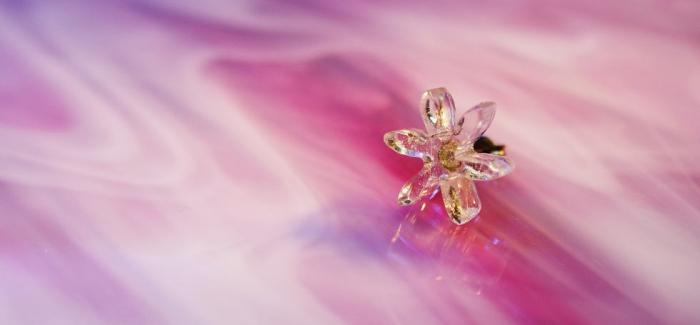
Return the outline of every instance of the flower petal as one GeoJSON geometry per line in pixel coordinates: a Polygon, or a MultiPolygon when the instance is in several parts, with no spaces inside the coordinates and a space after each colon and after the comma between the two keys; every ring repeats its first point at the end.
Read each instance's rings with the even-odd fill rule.
{"type": "Polygon", "coordinates": [[[473,180],[484,181],[496,179],[506,175],[513,171],[514,165],[510,158],[503,156],[484,153],[472,153],[458,156],[457,159],[463,162],[463,169],[467,177],[473,180]]]}
{"type": "Polygon", "coordinates": [[[434,164],[425,164],[422,170],[412,178],[405,184],[404,184],[399,193],[398,202],[401,205],[410,205],[415,203],[426,197],[433,197],[437,192],[437,187],[439,183],[439,178],[440,168],[434,164]]]}
{"type": "Polygon", "coordinates": [[[454,126],[455,114],[455,105],[452,97],[446,88],[436,88],[424,92],[421,98],[421,108],[423,120],[427,131],[429,135],[437,135],[442,139],[447,139],[452,136],[452,131],[454,126]]]}
{"type": "Polygon", "coordinates": [[[400,154],[413,157],[424,158],[429,155],[430,151],[429,140],[425,133],[419,130],[413,130],[405,129],[403,130],[392,131],[385,134],[384,139],[385,144],[393,150],[400,154]]]}
{"type": "Polygon", "coordinates": [[[486,131],[495,117],[496,109],[495,103],[491,102],[483,102],[473,107],[464,113],[460,119],[457,122],[455,126],[455,134],[457,134],[459,139],[465,141],[472,143],[486,131]]]}
{"type": "Polygon", "coordinates": [[[481,208],[481,204],[477,194],[474,182],[462,175],[454,174],[440,180],[441,191],[445,207],[452,221],[458,224],[463,224],[474,218],[479,212],[481,208]]]}

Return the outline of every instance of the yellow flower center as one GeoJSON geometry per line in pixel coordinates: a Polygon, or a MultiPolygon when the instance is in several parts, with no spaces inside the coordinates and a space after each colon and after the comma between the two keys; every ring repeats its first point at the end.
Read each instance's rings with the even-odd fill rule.
{"type": "Polygon", "coordinates": [[[438,159],[442,166],[447,170],[451,172],[457,171],[459,167],[461,167],[462,163],[456,159],[455,154],[459,146],[459,142],[453,139],[441,145],[438,152],[438,159]]]}

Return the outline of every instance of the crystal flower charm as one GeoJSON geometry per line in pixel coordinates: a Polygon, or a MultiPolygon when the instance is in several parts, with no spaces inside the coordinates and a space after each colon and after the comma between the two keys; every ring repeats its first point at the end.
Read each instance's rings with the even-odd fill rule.
{"type": "Polygon", "coordinates": [[[508,174],[513,170],[514,166],[510,159],[501,155],[479,152],[473,146],[490,125],[495,115],[496,108],[494,103],[488,102],[481,103],[466,111],[459,119],[455,119],[455,107],[452,97],[445,88],[437,88],[426,91],[422,96],[420,108],[426,130],[406,129],[389,132],[384,135],[384,142],[393,150],[400,154],[423,159],[423,168],[401,188],[398,198],[399,205],[411,205],[423,199],[430,199],[441,189],[444,205],[451,220],[458,224],[463,224],[471,220],[480,212],[481,204],[473,181],[484,181],[496,179],[508,174]]]}

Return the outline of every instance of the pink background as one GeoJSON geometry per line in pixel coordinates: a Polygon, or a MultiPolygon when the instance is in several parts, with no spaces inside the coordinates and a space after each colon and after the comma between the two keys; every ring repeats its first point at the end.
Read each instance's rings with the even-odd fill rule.
{"type": "Polygon", "coordinates": [[[487,5],[477,3],[373,1],[203,1],[0,1],[0,324],[432,324],[586,323],[609,324],[670,323],[700,323],[700,1],[497,1],[487,5]],[[484,207],[480,216],[465,226],[454,226],[446,217],[439,197],[421,206],[399,208],[395,201],[400,185],[417,171],[421,162],[395,154],[381,142],[385,131],[421,126],[417,106],[421,91],[440,86],[449,88],[462,111],[481,100],[495,100],[500,108],[488,135],[505,144],[517,165],[514,173],[498,181],[477,184],[484,207]]]}

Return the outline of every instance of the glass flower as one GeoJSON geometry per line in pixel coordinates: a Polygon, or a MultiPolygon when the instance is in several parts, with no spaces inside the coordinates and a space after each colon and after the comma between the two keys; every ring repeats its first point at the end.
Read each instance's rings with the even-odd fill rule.
{"type": "Polygon", "coordinates": [[[440,188],[446,210],[451,220],[458,224],[463,224],[473,219],[481,211],[481,204],[473,181],[484,181],[496,179],[510,173],[514,166],[510,159],[501,155],[479,152],[474,149],[474,144],[482,135],[490,125],[495,115],[496,108],[494,103],[490,102],[481,103],[466,111],[460,118],[456,119],[454,101],[446,88],[437,88],[426,91],[422,96],[420,108],[426,130],[406,129],[385,133],[384,141],[390,148],[400,154],[423,159],[423,168],[401,188],[398,197],[399,205],[410,205],[425,199],[433,198],[440,188]]]}

